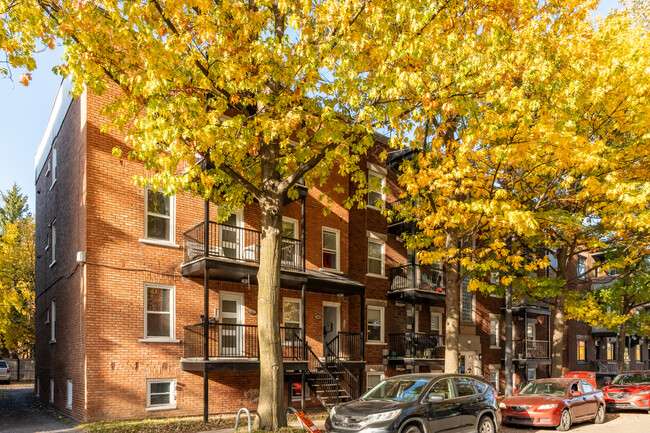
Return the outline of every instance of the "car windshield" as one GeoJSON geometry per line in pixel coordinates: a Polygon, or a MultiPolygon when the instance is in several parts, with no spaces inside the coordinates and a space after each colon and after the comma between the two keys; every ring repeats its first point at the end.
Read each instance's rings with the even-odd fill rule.
{"type": "Polygon", "coordinates": [[[642,384],[650,384],[650,374],[621,374],[616,377],[612,382],[613,385],[621,385],[642,384]]]}
{"type": "Polygon", "coordinates": [[[416,400],[423,391],[425,387],[431,380],[425,379],[401,378],[399,379],[387,379],[381,382],[361,397],[361,400],[390,400],[400,402],[412,402],[416,400]]]}
{"type": "Polygon", "coordinates": [[[560,396],[565,396],[567,393],[568,383],[564,382],[531,382],[523,388],[519,395],[537,395],[560,396]]]}

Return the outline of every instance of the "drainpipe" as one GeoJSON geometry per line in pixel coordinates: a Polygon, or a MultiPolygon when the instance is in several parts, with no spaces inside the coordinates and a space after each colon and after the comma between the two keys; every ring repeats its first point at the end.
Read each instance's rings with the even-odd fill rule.
{"type": "Polygon", "coordinates": [[[204,359],[203,384],[203,398],[204,412],[203,416],[204,422],[208,422],[209,403],[208,400],[208,379],[207,362],[209,359],[209,277],[208,261],[209,247],[209,202],[206,198],[204,206],[204,292],[204,313],[203,317],[204,347],[204,359]]]}
{"type": "MultiPolygon", "coordinates": [[[[302,255],[302,269],[304,270],[306,267],[306,197],[303,197],[301,201],[301,226],[302,255]]],[[[305,308],[303,302],[303,309],[305,308]]],[[[302,322],[305,323],[307,322],[302,322]]]]}
{"type": "Polygon", "coordinates": [[[512,289],[511,284],[506,285],[505,300],[505,310],[506,316],[505,320],[506,324],[505,337],[505,396],[510,398],[513,394],[513,342],[512,311],[512,289]]]}

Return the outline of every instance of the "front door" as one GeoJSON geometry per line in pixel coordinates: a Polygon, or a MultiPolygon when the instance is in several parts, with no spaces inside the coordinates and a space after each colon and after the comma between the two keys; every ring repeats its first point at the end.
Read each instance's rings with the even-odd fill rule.
{"type": "Polygon", "coordinates": [[[229,216],[227,220],[218,226],[220,227],[219,234],[219,246],[221,250],[221,254],[225,257],[231,259],[239,260],[243,259],[243,254],[241,244],[241,234],[242,234],[240,212],[235,212],[229,216]]]}
{"type": "Polygon", "coordinates": [[[470,351],[466,352],[460,352],[459,372],[463,374],[481,374],[477,371],[478,365],[477,359],[478,361],[477,353],[474,351],[470,351]]]}
{"type": "MultiPolygon", "coordinates": [[[[340,308],[338,304],[323,304],[323,344],[324,342],[323,354],[326,358],[328,354],[327,348],[329,343],[338,336],[339,330],[339,314],[340,308]]],[[[332,355],[338,355],[338,347],[334,347],[334,345],[329,345],[332,351],[332,355]]]]}
{"type": "Polygon", "coordinates": [[[243,295],[234,293],[228,293],[220,292],[220,311],[219,340],[219,356],[230,357],[239,357],[243,356],[244,350],[243,343],[245,330],[243,324],[243,295]]]}

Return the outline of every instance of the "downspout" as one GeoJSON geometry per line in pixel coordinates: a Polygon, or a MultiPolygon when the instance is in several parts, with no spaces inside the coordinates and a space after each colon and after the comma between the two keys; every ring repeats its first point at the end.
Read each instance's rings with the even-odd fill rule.
{"type": "Polygon", "coordinates": [[[208,400],[208,378],[207,363],[209,360],[209,281],[208,259],[209,249],[209,201],[206,198],[204,208],[204,259],[203,263],[204,273],[204,311],[203,318],[204,348],[203,393],[203,403],[204,409],[203,418],[204,422],[208,422],[209,403],[208,400]]]}

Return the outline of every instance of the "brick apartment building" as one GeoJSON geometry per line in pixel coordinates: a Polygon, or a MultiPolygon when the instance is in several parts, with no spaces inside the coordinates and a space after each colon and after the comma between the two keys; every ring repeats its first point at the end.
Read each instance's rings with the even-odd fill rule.
{"type": "MultiPolygon", "coordinates": [[[[98,112],[113,95],[98,96],[87,92],[75,100],[68,95],[69,83],[63,82],[36,157],[36,393],[41,401],[74,418],[86,421],[200,415],[203,407],[203,374],[209,375],[209,413],[232,413],[243,407],[255,411],[259,392],[256,273],[259,259],[260,211],[257,204],[248,205],[219,224],[209,219],[206,245],[205,202],[188,195],[167,196],[135,186],[130,179],[146,172],[142,163],[111,155],[115,146],[128,150],[120,134],[99,132],[105,121],[98,112]],[[209,276],[208,304],[209,360],[204,362],[204,273],[209,276]]],[[[444,364],[445,291],[440,270],[418,265],[413,251],[407,251],[399,236],[405,228],[400,223],[390,224],[372,204],[379,198],[388,203],[397,197],[377,191],[370,192],[368,209],[346,209],[342,204],[354,184],[340,177],[343,192],[327,191],[334,202],[319,201],[320,190],[301,188],[298,200],[287,199],[284,206],[280,318],[286,387],[285,405],[329,406],[337,395],[353,398],[385,377],[411,371],[442,371],[444,364]],[[332,212],[324,216],[324,205],[332,212]]],[[[461,299],[460,369],[487,377],[502,393],[504,386],[503,300],[463,290],[461,299]]],[[[516,308],[515,382],[549,375],[549,310],[543,306],[523,304],[516,308]]],[[[394,190],[396,173],[370,154],[361,166],[394,190]]],[[[208,215],[216,215],[216,208],[211,204],[208,215]]]]}

